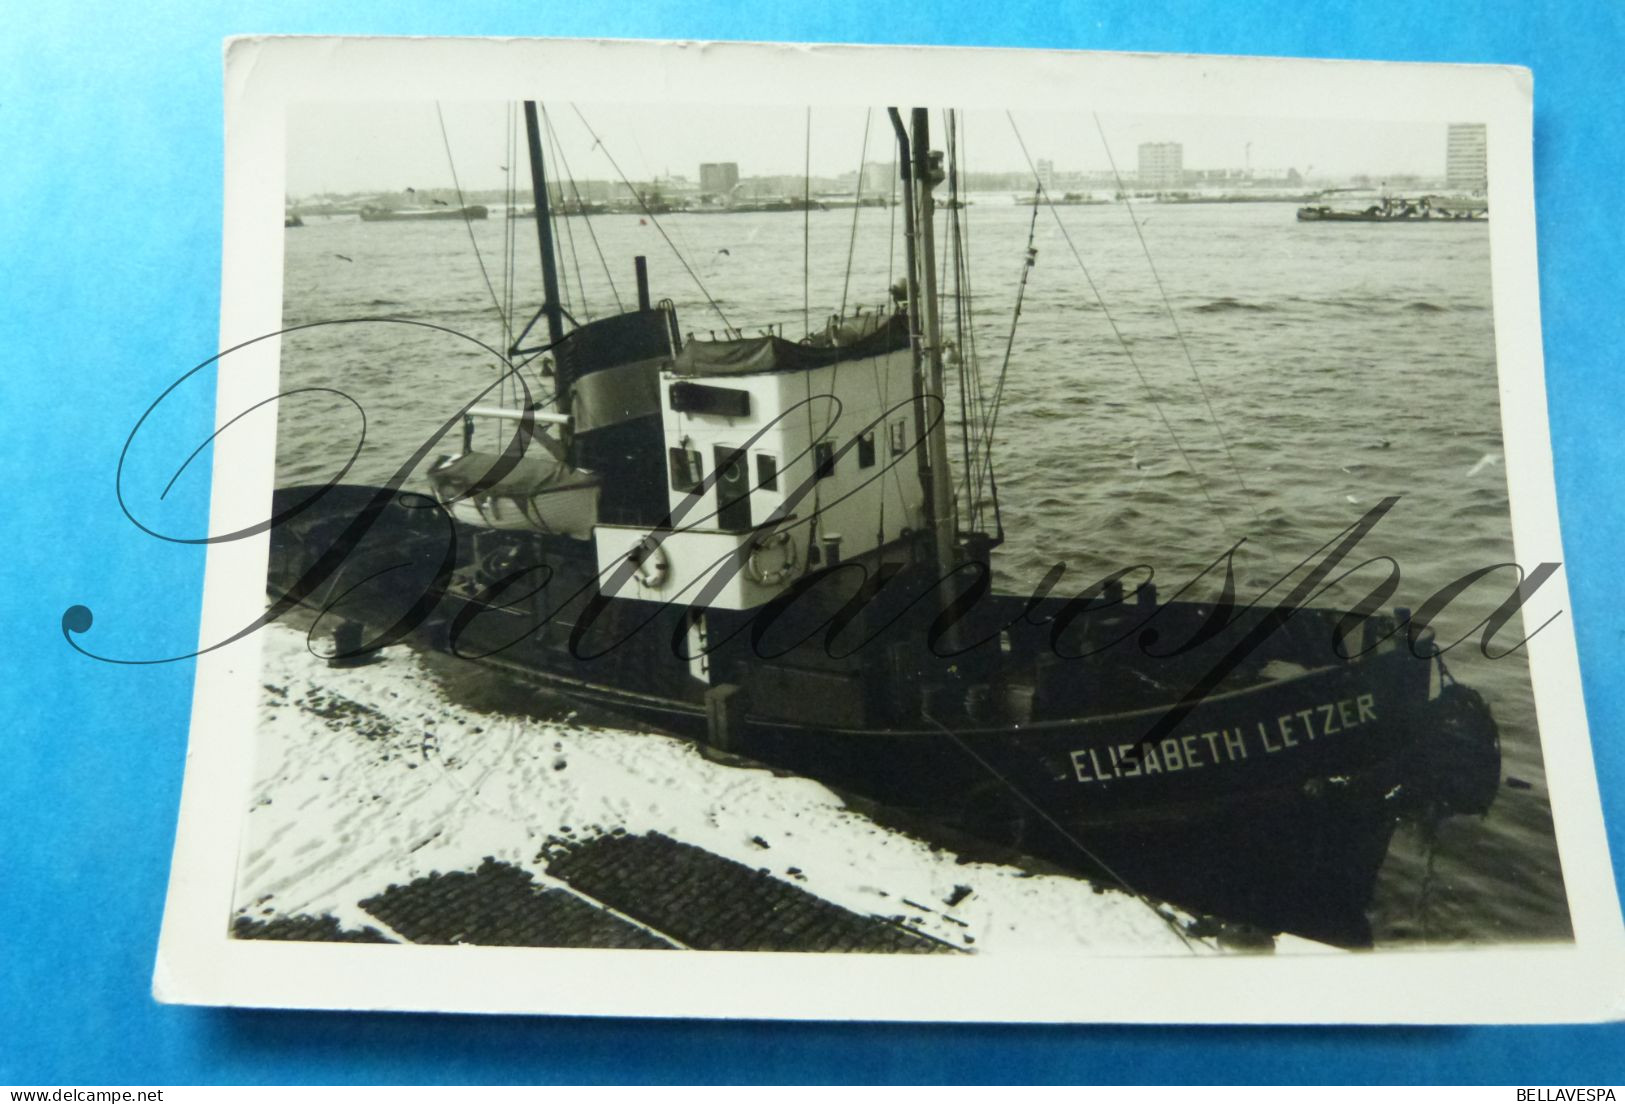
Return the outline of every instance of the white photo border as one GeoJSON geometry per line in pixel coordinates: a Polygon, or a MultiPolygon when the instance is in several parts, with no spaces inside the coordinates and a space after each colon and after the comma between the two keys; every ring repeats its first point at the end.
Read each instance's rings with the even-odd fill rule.
{"type": "MultiPolygon", "coordinates": [[[[638,951],[301,943],[230,939],[228,932],[245,793],[249,793],[261,679],[259,633],[200,654],[179,826],[153,988],[162,1002],[276,1007],[850,1020],[1391,1023],[1570,1022],[1625,1016],[1625,942],[1589,742],[1566,582],[1561,571],[1539,590],[1524,615],[1531,628],[1562,612],[1528,647],[1543,755],[1574,936],[1573,943],[1407,951],[1181,958],[1079,955],[911,956],[720,952],[654,955],[638,951]]],[[[292,101],[579,99],[582,87],[621,102],[727,102],[745,85],[760,102],[869,106],[890,103],[1053,111],[1059,102],[1099,111],[1310,118],[1349,115],[1398,121],[1485,120],[1495,217],[1490,223],[1495,338],[1514,544],[1520,564],[1562,560],[1543,371],[1534,223],[1531,73],[1511,67],[993,49],[588,40],[260,37],[227,42],[221,349],[281,328],[283,241],[279,215],[284,201],[286,109],[292,101]]],[[[211,533],[249,522],[273,491],[275,419],[259,419],[214,445],[211,533]]],[[[199,647],[210,648],[262,615],[268,537],[209,547],[199,647]]],[[[243,397],[274,393],[280,342],[272,337],[235,354],[217,382],[217,425],[244,409],[243,397]]]]}

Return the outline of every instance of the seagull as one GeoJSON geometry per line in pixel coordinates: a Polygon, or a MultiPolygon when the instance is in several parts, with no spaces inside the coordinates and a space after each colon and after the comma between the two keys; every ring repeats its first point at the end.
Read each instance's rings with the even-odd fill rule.
{"type": "Polygon", "coordinates": [[[433,199],[433,204],[441,206],[448,206],[445,200],[437,199],[433,199]]]}
{"type": "Polygon", "coordinates": [[[353,259],[351,257],[341,254],[335,253],[334,256],[339,259],[348,262],[352,262],[353,259]]]}
{"type": "Polygon", "coordinates": [[[729,249],[725,248],[721,248],[717,250],[718,255],[731,256],[729,249]]]}
{"type": "Polygon", "coordinates": [[[1466,477],[1472,477],[1478,475],[1481,471],[1493,466],[1499,462],[1499,458],[1493,454],[1485,454],[1482,458],[1475,463],[1466,473],[1466,477]]]}

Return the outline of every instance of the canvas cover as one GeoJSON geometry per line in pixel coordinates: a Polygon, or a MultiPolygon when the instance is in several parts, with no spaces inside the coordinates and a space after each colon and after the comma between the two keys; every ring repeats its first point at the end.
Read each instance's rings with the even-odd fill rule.
{"type": "Polygon", "coordinates": [[[770,372],[799,371],[879,356],[908,347],[909,335],[906,316],[894,313],[879,321],[866,317],[859,325],[842,327],[833,333],[826,331],[812,341],[798,343],[771,336],[713,341],[692,340],[686,343],[675,359],[672,372],[682,376],[750,375],[770,372]]]}

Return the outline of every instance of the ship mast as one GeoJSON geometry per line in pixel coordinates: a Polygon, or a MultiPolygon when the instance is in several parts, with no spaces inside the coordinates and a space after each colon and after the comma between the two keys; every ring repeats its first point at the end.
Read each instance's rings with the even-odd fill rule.
{"type": "Polygon", "coordinates": [[[529,159],[543,279],[543,300],[542,311],[547,321],[550,344],[557,344],[564,336],[563,321],[558,284],[550,212],[549,196],[542,154],[540,130],[536,102],[526,100],[523,105],[527,135],[529,159]]]}
{"type": "Polygon", "coordinates": [[[938,572],[944,574],[957,565],[957,521],[952,501],[952,478],[949,468],[941,328],[935,273],[934,205],[932,191],[944,178],[941,154],[930,150],[929,114],[926,108],[912,109],[910,132],[906,134],[896,108],[889,112],[904,154],[903,182],[913,188],[904,224],[909,237],[908,259],[910,271],[907,287],[917,355],[916,388],[928,415],[936,417],[924,440],[928,522],[933,538],[938,572]]]}

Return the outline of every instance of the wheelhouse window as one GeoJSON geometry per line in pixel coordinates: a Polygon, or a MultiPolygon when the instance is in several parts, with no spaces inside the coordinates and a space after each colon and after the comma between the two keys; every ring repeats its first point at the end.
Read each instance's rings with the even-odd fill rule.
{"type": "Polygon", "coordinates": [[[669,448],[671,484],[673,490],[686,493],[697,493],[703,481],[703,461],[700,451],[679,447],[669,448]]]}
{"type": "Polygon", "coordinates": [[[860,468],[869,468],[874,466],[876,462],[876,447],[875,434],[872,429],[859,435],[857,444],[858,464],[860,468]]]}
{"type": "Polygon", "coordinates": [[[889,427],[889,439],[891,454],[895,456],[902,455],[907,449],[907,439],[906,422],[900,419],[890,422],[889,427]]]}
{"type": "Polygon", "coordinates": [[[774,456],[759,452],[756,456],[756,468],[757,484],[760,489],[769,490],[778,490],[778,475],[777,462],[774,456]]]}
{"type": "Polygon", "coordinates": [[[835,473],[836,466],[834,441],[818,441],[814,447],[815,478],[820,480],[832,477],[835,473]]]}

